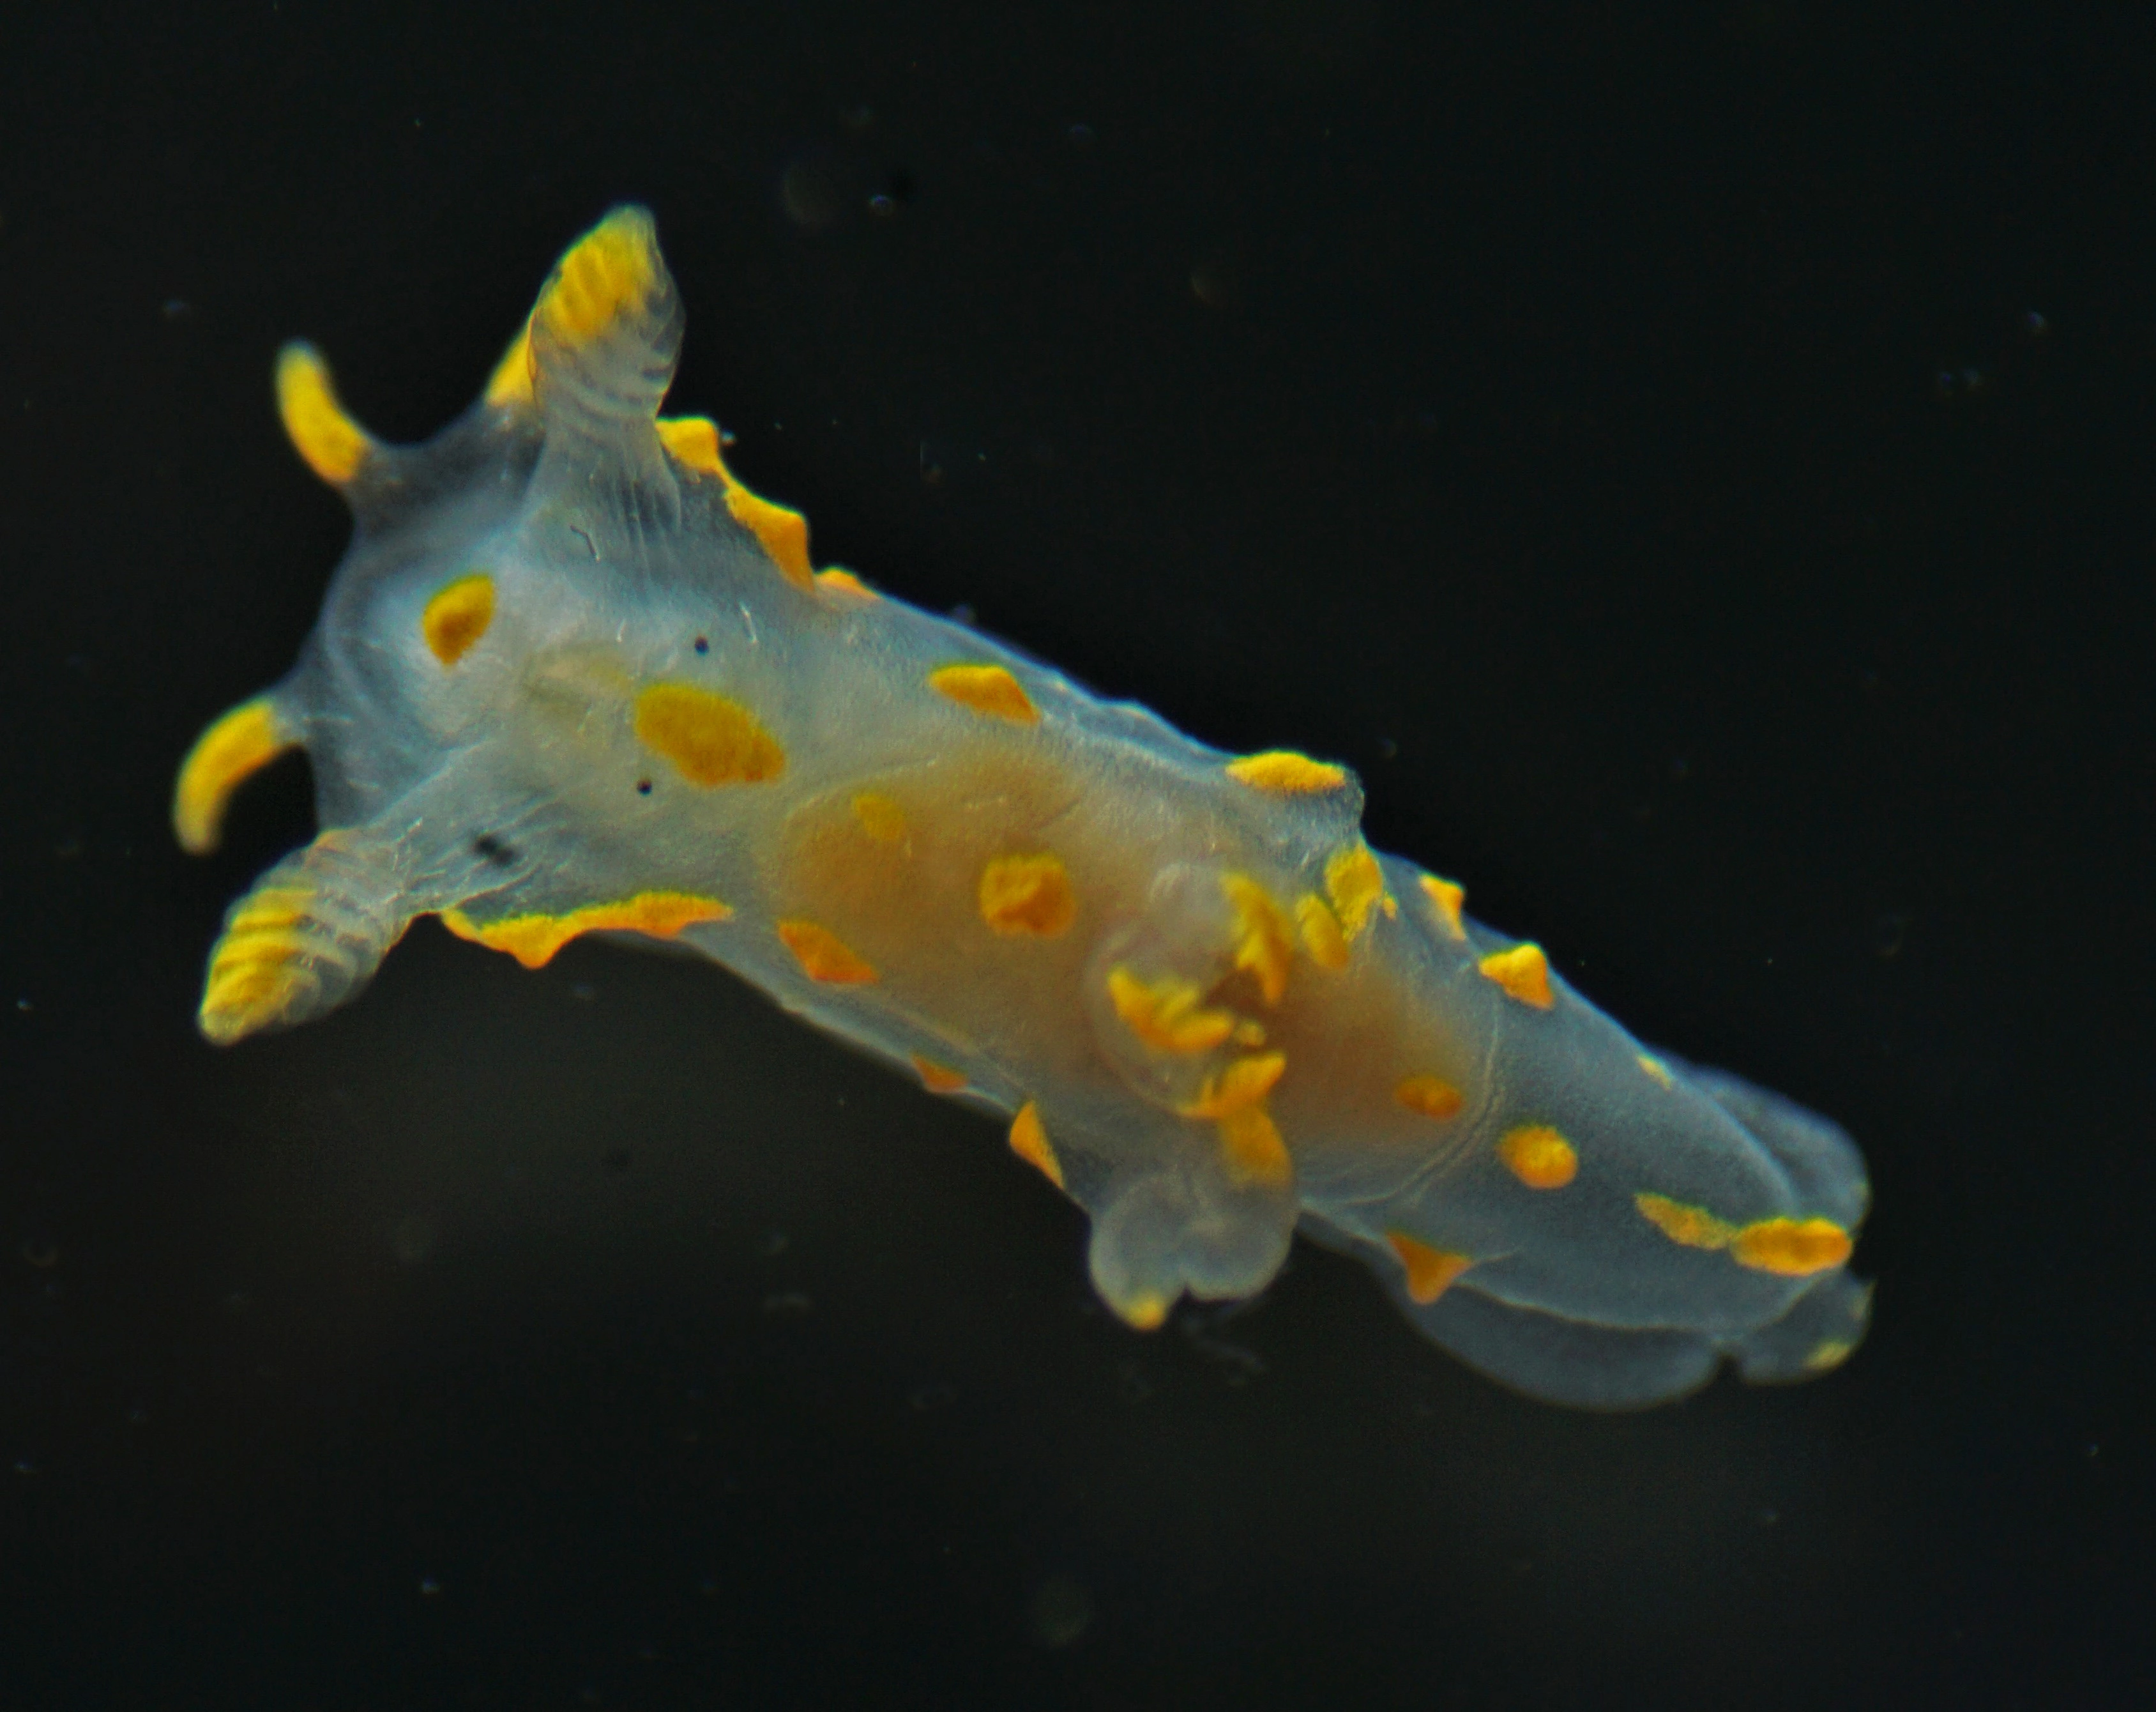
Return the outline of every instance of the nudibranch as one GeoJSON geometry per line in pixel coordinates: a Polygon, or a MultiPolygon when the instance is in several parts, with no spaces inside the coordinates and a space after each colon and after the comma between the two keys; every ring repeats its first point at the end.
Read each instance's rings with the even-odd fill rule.
{"type": "Polygon", "coordinates": [[[676,366],[684,316],[646,211],[622,207],[564,254],[476,404],[424,446],[384,445],[346,414],[316,351],[293,344],[275,370],[282,419],[302,459],[348,500],[356,531],[295,670],[210,726],[181,768],[172,816],[187,851],[213,850],[234,789],[287,748],[311,755],[321,830],[231,908],[209,960],[199,1026],[217,1044],[315,1018],[352,997],[417,916],[536,969],[578,934],[620,931],[692,947],[824,1029],[1004,1122],[1011,1150],[1089,1213],[1093,1283],[1130,1326],[1158,1326],[1178,1299],[1245,1297],[1275,1277],[1296,1231],[1365,1258],[1423,1332],[1476,1368],[1534,1396],[1594,1407],[1638,1406],[1695,1388],[1727,1356],[1748,1379],[1796,1380],[1835,1366],[1863,1334],[1869,1293],[1846,1269],[1868,1195],[1861,1154],[1832,1123],[1731,1077],[1649,1051],[1569,986],[1540,950],[1471,920],[1459,886],[1365,843],[1359,784],[1347,768],[1286,750],[1232,756],[1193,741],[1139,706],[1102,702],[1029,657],[811,561],[803,517],[750,491],[727,469],[713,421],[659,414],[676,366]]]}

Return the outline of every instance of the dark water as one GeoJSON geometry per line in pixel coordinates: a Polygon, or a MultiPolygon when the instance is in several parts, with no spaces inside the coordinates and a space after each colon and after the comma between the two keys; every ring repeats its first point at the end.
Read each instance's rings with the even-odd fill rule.
{"type": "Polygon", "coordinates": [[[1486,5],[1219,0],[1177,7],[227,8],[212,19],[20,5],[0,25],[0,503],[6,582],[0,1132],[0,1704],[13,1707],[2136,1705],[2150,1699],[2151,711],[2156,278],[2148,16],[2132,8],[1486,5]],[[216,1054],[192,1032],[202,958],[226,902],[313,825],[298,763],[244,794],[223,854],[191,863],[165,830],[172,769],[203,721],[284,671],[343,541],[343,514],[282,443],[267,382],[281,339],[313,337],[377,432],[416,438],[464,407],[564,243],[619,198],[654,207],[691,314],[677,404],[722,418],[744,477],[810,514],[818,556],[983,625],[1231,749],[1291,743],[1362,771],[1373,841],[1463,876],[1481,916],[1548,945],[1568,976],[1646,1038],[1779,1087],[1846,1123],[1868,1149],[1878,1205],[1859,1257],[1881,1283],[1871,1341],[1834,1378],[1606,1419],[1517,1400],[1419,1342],[1358,1268],[1305,1250],[1259,1304],[1132,1335],[1090,1297],[1078,1216],[1009,1161],[996,1132],[802,1031],[710,969],[585,943],[535,976],[423,923],[361,1002],[317,1027],[216,1054]]]}

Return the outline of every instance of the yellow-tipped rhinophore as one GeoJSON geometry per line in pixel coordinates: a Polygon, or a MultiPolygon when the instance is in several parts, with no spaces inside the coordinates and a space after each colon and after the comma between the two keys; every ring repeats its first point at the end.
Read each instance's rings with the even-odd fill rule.
{"type": "Polygon", "coordinates": [[[375,441],[346,412],[337,398],[327,363],[312,346],[297,341],[283,347],[275,368],[275,385],[280,416],[290,441],[309,466],[325,481],[341,488],[349,484],[375,450],[375,441]]]}
{"type": "Polygon", "coordinates": [[[264,695],[228,710],[201,734],[183,763],[176,785],[172,812],[176,838],[187,853],[200,856],[214,852],[220,841],[223,820],[231,796],[244,781],[295,743],[296,738],[283,728],[271,700],[264,695]]]}

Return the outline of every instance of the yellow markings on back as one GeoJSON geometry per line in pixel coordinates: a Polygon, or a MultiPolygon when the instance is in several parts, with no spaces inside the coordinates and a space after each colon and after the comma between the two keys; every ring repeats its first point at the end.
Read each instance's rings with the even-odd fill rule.
{"type": "Polygon", "coordinates": [[[303,992],[310,979],[303,965],[310,950],[305,934],[294,931],[307,921],[314,895],[305,886],[268,888],[251,895],[230,918],[213,952],[198,1016],[201,1031],[213,1044],[228,1045],[276,1021],[303,992]]]}
{"type": "Polygon", "coordinates": [[[1455,1116],[1464,1107],[1464,1096],[1454,1084],[1434,1075],[1415,1075],[1404,1079],[1394,1090],[1397,1103],[1409,1110],[1435,1119],[1448,1119],[1455,1116]]]}
{"type": "Polygon", "coordinates": [[[1065,1188],[1063,1170],[1040,1117],[1036,1103],[1029,1100],[1020,1108],[1009,1128],[1009,1143],[1014,1153],[1042,1173],[1059,1190],[1065,1188]]]}
{"type": "Polygon", "coordinates": [[[1681,1203],[1656,1193],[1640,1192],[1634,1196],[1636,1209],[1674,1242],[1685,1247],[1716,1250],[1727,1248],[1738,1233],[1738,1228],[1702,1208],[1681,1203]]]}
{"type": "Polygon", "coordinates": [[[1235,918],[1233,965],[1255,977],[1265,1005],[1276,1005],[1286,992],[1294,948],[1287,918],[1264,885],[1247,875],[1232,872],[1222,875],[1222,890],[1235,918]]]}
{"type": "Polygon", "coordinates": [[[1148,1332],[1156,1329],[1165,1322],[1168,1311],[1168,1303],[1158,1295],[1145,1293],[1130,1298],[1120,1303],[1111,1304],[1132,1329],[1148,1332]]]}
{"type": "Polygon", "coordinates": [[[1315,964],[1333,971],[1346,968],[1350,959],[1350,948],[1337,917],[1324,899],[1312,892],[1298,898],[1294,910],[1302,946],[1315,964]]]}
{"type": "Polygon", "coordinates": [[[951,665],[931,671],[927,681],[931,687],[943,696],[979,713],[1021,724],[1037,724],[1040,712],[1017,679],[1005,667],[990,665],[951,665]]]}
{"type": "Polygon", "coordinates": [[[635,703],[634,727],[637,737],[648,747],[668,758],[690,783],[707,789],[737,783],[758,783],[778,778],[785,768],[785,753],[744,705],[732,699],[687,683],[659,683],[644,689],[635,703]]]}
{"type": "Polygon", "coordinates": [[[1480,973],[1501,988],[1512,1000],[1537,1009],[1548,1010],[1554,1006],[1554,995],[1550,984],[1547,957],[1538,945],[1525,941],[1507,950],[1487,954],[1477,964],[1480,973]]]}
{"type": "Polygon", "coordinates": [[[351,481],[375,449],[372,438],[346,412],[336,396],[327,365],[313,347],[297,342],[285,346],[278,357],[275,378],[279,410],[288,437],[305,463],[324,481],[340,488],[351,481]]]}
{"type": "Polygon", "coordinates": [[[1855,1350],[1856,1344],[1849,1339],[1829,1339],[1822,1341],[1809,1352],[1802,1364],[1804,1372],[1815,1375],[1824,1374],[1840,1366],[1855,1350]]]}
{"type": "Polygon", "coordinates": [[[1731,1242],[1730,1253],[1744,1267],[1782,1276],[1802,1277],[1837,1267],[1848,1261],[1854,1245],[1846,1231],[1831,1221],[1816,1217],[1799,1221],[1784,1217],[1756,1222],[1742,1229],[1731,1242]]]}
{"type": "Polygon", "coordinates": [[[1666,1089],[1672,1089],[1674,1086],[1673,1077],[1667,1067],[1659,1059],[1647,1053],[1642,1052],[1636,1055],[1636,1062],[1643,1072],[1666,1089]]]}
{"type": "Polygon", "coordinates": [[[663,276],[655,235],[649,217],[640,209],[619,208],[583,236],[563,255],[543,289],[531,316],[564,347],[572,349],[593,342],[625,316],[644,313],[660,292],[663,276]]]}
{"type": "Polygon", "coordinates": [[[496,604],[493,577],[483,572],[467,574],[446,584],[429,600],[422,614],[421,631],[428,648],[445,669],[454,666],[480,641],[491,625],[496,604]]]}
{"type": "Polygon", "coordinates": [[[1238,1018],[1229,1010],[1203,1008],[1201,990],[1194,984],[1168,975],[1148,985],[1123,964],[1111,969],[1106,979],[1110,999],[1119,1019],[1144,1044],[1155,1051],[1178,1056],[1195,1056],[1211,1051],[1238,1032],[1238,1018]]]}
{"type": "Polygon", "coordinates": [[[1425,1306],[1435,1303],[1473,1262],[1470,1256],[1435,1248],[1403,1232],[1388,1230],[1385,1239],[1405,1268],[1407,1293],[1413,1302],[1425,1306]]]}
{"type": "Polygon", "coordinates": [[[1266,1108],[1267,1097],[1286,1068],[1286,1054],[1276,1051],[1236,1058],[1216,1076],[1206,1077],[1196,1101],[1178,1108],[1183,1116],[1214,1121],[1231,1175],[1241,1181],[1278,1187],[1291,1180],[1292,1165],[1284,1142],[1266,1108]]]}
{"type": "Polygon", "coordinates": [[[1634,1196],[1638,1211],[1673,1242],[1686,1247],[1727,1251],[1738,1263],[1749,1268],[1788,1277],[1804,1277],[1843,1265],[1850,1257],[1854,1245],[1847,1231],[1834,1221],[1819,1217],[1801,1220],[1778,1217],[1738,1226],[1704,1209],[1681,1203],[1656,1194],[1643,1192],[1634,1196]]]}
{"type": "Polygon", "coordinates": [[[262,696],[228,711],[203,732],[184,759],[177,780],[172,810],[175,834],[182,847],[192,855],[207,855],[218,847],[225,811],[239,785],[297,741],[281,726],[270,698],[262,696]]]}
{"type": "Polygon", "coordinates": [[[534,402],[529,316],[494,371],[483,393],[485,404],[494,407],[530,404],[534,402]]]}
{"type": "Polygon", "coordinates": [[[1450,938],[1456,941],[1464,941],[1467,936],[1462,913],[1466,896],[1463,886],[1427,874],[1419,877],[1420,886],[1432,904],[1438,920],[1450,938]]]}
{"type": "Polygon", "coordinates": [[[908,841],[910,830],[906,818],[900,805],[889,796],[875,792],[861,792],[852,796],[850,806],[855,817],[865,833],[875,842],[889,846],[900,846],[908,841]]]}
{"type": "Polygon", "coordinates": [[[831,568],[814,573],[814,584],[819,591],[844,594],[867,599],[881,599],[877,592],[853,573],[841,568],[831,568]]]}
{"type": "Polygon", "coordinates": [[[1345,936],[1351,943],[1365,929],[1371,910],[1382,904],[1389,916],[1397,907],[1385,894],[1382,871],[1375,857],[1366,845],[1358,842],[1335,853],[1327,861],[1325,874],[1327,889],[1345,936]]]}
{"type": "Polygon", "coordinates": [[[583,907],[562,914],[527,913],[480,924],[460,909],[444,910],[440,917],[446,928],[459,937],[511,955],[527,969],[541,969],[572,938],[598,931],[634,931],[660,939],[670,939],[691,925],[728,919],[733,912],[717,898],[670,891],[650,891],[618,901],[583,907]]]}
{"type": "Polygon", "coordinates": [[[1336,765],[1318,762],[1296,751],[1272,750],[1240,758],[1227,763],[1225,771],[1241,783],[1269,794],[1291,795],[1317,794],[1338,789],[1348,782],[1346,769],[1336,765]]]}
{"type": "Polygon", "coordinates": [[[803,919],[779,920],[775,928],[780,938],[812,980],[829,985],[868,985],[878,981],[878,972],[835,935],[818,923],[803,919]]]}
{"type": "Polygon", "coordinates": [[[732,474],[723,461],[721,433],[716,423],[704,417],[660,418],[655,425],[666,450],[684,466],[716,476],[721,483],[730,515],[754,536],[789,582],[805,591],[813,591],[819,585],[809,558],[808,523],[802,514],[756,495],[732,474]]]}
{"type": "Polygon", "coordinates": [[[927,1091],[937,1093],[947,1094],[960,1092],[968,1086],[968,1077],[962,1072],[916,1053],[910,1056],[910,1060],[927,1091]]]}
{"type": "Polygon", "coordinates": [[[1573,1182],[1578,1173],[1577,1151],[1560,1132],[1547,1125],[1525,1125],[1509,1129],[1502,1138],[1496,1149],[1501,1160],[1524,1185],[1541,1191],[1562,1188],[1573,1182]]]}
{"type": "Polygon", "coordinates": [[[997,856],[989,860],[982,870],[978,889],[978,910],[984,923],[998,935],[1056,938],[1069,929],[1076,917],[1077,903],[1064,862],[1053,853],[997,856]]]}

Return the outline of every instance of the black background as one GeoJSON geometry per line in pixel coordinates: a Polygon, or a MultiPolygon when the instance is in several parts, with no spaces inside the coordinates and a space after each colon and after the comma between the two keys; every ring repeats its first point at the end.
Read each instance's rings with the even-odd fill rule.
{"type": "Polygon", "coordinates": [[[0,24],[0,568],[5,579],[0,971],[0,1704],[42,1707],[2117,1705],[2149,1701],[2150,711],[2156,32],[2144,8],[2042,4],[1632,6],[1270,0],[1086,6],[320,7],[288,3],[132,13],[20,4],[0,24]],[[311,337],[377,433],[423,436],[472,397],[560,249],[618,198],[652,205],[690,313],[675,408],[719,415],[744,479],[810,515],[818,558],[983,625],[1231,750],[1290,743],[1361,770],[1373,841],[1464,877],[1478,915],[1548,945],[1567,975],[1645,1038],[1758,1078],[1840,1118],[1867,1148],[1877,1204],[1859,1260],[1881,1283],[1871,1342],[1827,1380],[1607,1418],[1517,1400],[1419,1342],[1358,1267],[1304,1249],[1259,1305],[1130,1334],[1091,1298],[1079,1216],[1011,1160],[995,1131],[798,1027],[708,967],[581,943],[536,976],[422,923],[361,1001],[321,1026],[218,1054],[192,1032],[202,959],[227,901],[313,825],[302,763],[251,787],[213,861],[181,857],[164,820],[176,762],[205,721],[285,670],[343,542],[342,512],[282,444],[267,380],[280,340],[311,337]]]}

